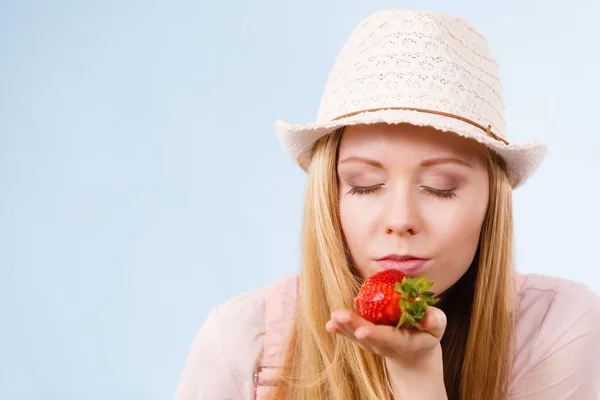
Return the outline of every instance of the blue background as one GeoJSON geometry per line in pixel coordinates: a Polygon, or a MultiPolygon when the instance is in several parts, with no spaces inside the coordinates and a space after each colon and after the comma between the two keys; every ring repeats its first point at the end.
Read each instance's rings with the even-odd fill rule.
{"type": "Polygon", "coordinates": [[[272,130],[276,118],[301,124],[313,121],[329,69],[350,31],[371,12],[387,8],[433,9],[456,14],[469,20],[487,37],[501,68],[511,142],[542,140],[551,146],[547,161],[527,185],[515,191],[518,270],[560,276],[586,283],[600,293],[597,228],[600,223],[597,152],[600,145],[597,98],[600,91],[598,47],[600,3],[596,1],[401,1],[310,0],[306,1],[57,1],[0,1],[0,399],[169,399],[173,394],[189,348],[209,309],[240,292],[263,286],[279,275],[297,272],[304,175],[283,154],[272,130]]]}

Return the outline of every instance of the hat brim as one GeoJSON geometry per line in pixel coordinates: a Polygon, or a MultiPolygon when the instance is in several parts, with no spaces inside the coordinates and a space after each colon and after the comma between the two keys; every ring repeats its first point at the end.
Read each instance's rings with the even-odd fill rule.
{"type": "Polygon", "coordinates": [[[475,126],[456,118],[410,110],[399,110],[385,109],[356,114],[348,117],[324,123],[314,123],[303,125],[292,125],[280,120],[275,123],[275,132],[287,156],[303,170],[307,172],[310,161],[310,157],[312,149],[317,140],[341,127],[353,125],[382,123],[395,124],[406,123],[419,126],[428,126],[444,132],[451,132],[460,136],[473,139],[487,146],[501,156],[506,161],[508,177],[513,188],[521,186],[537,169],[544,159],[547,153],[547,148],[545,144],[533,141],[522,145],[506,144],[489,136],[483,131],[475,126]]]}

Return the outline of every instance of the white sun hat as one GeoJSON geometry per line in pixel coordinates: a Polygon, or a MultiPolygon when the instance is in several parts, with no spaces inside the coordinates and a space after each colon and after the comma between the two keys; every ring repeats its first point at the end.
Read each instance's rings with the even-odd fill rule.
{"type": "Polygon", "coordinates": [[[309,167],[312,149],[317,140],[343,126],[362,124],[385,123],[393,124],[407,123],[419,126],[429,126],[444,132],[450,132],[473,139],[489,147],[505,160],[513,189],[520,186],[532,175],[543,160],[547,152],[546,144],[531,142],[521,145],[510,143],[507,138],[501,82],[497,65],[484,37],[463,19],[437,12],[422,12],[399,10],[378,11],[364,19],[352,32],[336,59],[327,81],[318,111],[316,122],[303,125],[290,125],[280,120],[275,123],[275,132],[286,154],[306,172],[309,167]]]}

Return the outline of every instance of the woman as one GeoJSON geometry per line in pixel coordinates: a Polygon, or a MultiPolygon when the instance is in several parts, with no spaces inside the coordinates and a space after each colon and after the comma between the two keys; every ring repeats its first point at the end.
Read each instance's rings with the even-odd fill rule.
{"type": "Polygon", "coordinates": [[[528,180],[545,156],[546,146],[533,142],[522,146],[507,142],[498,68],[483,37],[464,20],[443,14],[392,10],[377,12],[362,21],[347,40],[330,74],[315,123],[294,127],[279,121],[275,129],[286,153],[308,173],[302,241],[302,268],[298,277],[284,277],[268,287],[242,294],[213,310],[196,339],[183,372],[175,399],[391,399],[600,399],[600,299],[583,284],[553,277],[517,274],[513,263],[511,191],[528,180]],[[429,308],[419,330],[372,324],[353,310],[353,301],[363,280],[386,268],[403,269],[412,279],[427,276],[442,301],[429,308]]]}

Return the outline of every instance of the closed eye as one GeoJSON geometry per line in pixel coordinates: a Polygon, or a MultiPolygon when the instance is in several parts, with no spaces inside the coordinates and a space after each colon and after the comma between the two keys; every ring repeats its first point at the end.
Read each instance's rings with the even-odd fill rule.
{"type": "Polygon", "coordinates": [[[356,194],[368,194],[373,193],[380,189],[383,184],[377,184],[379,185],[369,186],[367,187],[353,186],[351,190],[346,193],[351,195],[356,194]]]}
{"type": "Polygon", "coordinates": [[[436,189],[429,187],[423,186],[425,187],[422,187],[423,191],[434,196],[447,199],[452,198],[456,196],[455,189],[443,190],[436,189]]]}

